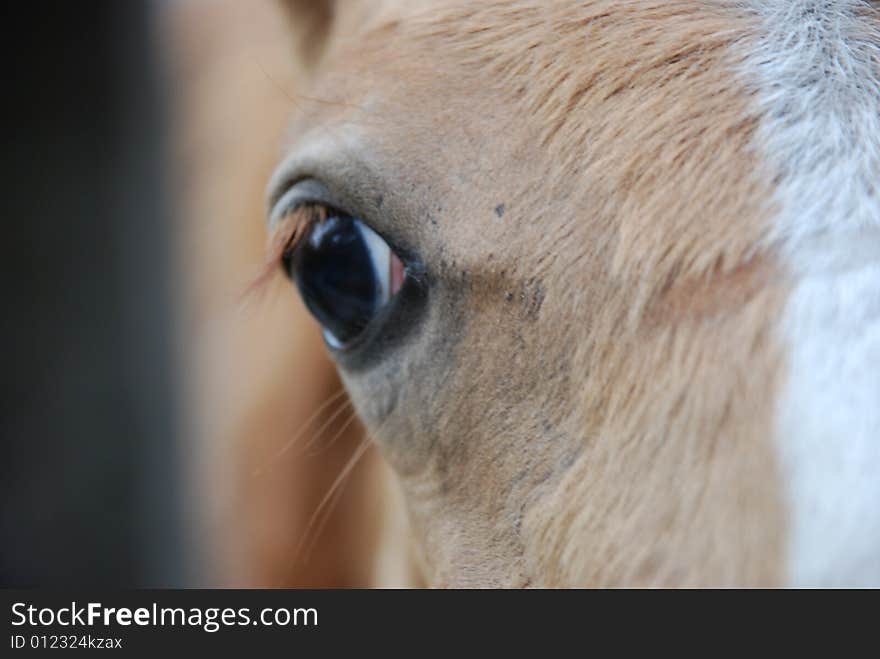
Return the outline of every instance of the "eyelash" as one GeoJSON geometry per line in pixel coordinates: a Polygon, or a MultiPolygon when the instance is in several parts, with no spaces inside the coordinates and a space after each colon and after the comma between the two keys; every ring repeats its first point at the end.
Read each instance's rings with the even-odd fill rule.
{"type": "Polygon", "coordinates": [[[245,297],[256,295],[263,291],[275,277],[279,271],[283,271],[285,259],[291,255],[302,240],[306,238],[314,225],[327,217],[328,206],[321,203],[306,202],[293,204],[282,211],[273,211],[272,227],[268,237],[268,244],[264,260],[256,275],[245,290],[245,297]],[[308,213],[312,215],[301,220],[291,217],[300,213],[308,213]]]}
{"type": "Polygon", "coordinates": [[[277,258],[282,262],[291,255],[302,241],[306,239],[315,226],[325,221],[335,210],[324,204],[308,202],[298,204],[286,210],[281,216],[279,233],[276,240],[283,245],[277,258]]]}
{"type": "Polygon", "coordinates": [[[263,277],[270,278],[279,270],[283,270],[285,262],[308,235],[315,225],[335,213],[356,217],[385,241],[406,267],[407,278],[420,287],[427,288],[429,280],[426,268],[414,251],[380,231],[376,230],[366,214],[352,212],[332,202],[332,195],[318,179],[302,178],[288,184],[273,200],[273,209],[270,213],[270,225],[275,227],[270,238],[270,246],[265,264],[263,277]]]}

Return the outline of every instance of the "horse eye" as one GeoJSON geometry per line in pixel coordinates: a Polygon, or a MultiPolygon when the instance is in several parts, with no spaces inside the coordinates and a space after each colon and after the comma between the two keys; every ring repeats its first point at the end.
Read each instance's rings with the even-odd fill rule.
{"type": "Polygon", "coordinates": [[[323,327],[325,339],[331,347],[338,349],[346,347],[362,333],[370,322],[401,288],[405,278],[405,268],[402,262],[381,237],[358,219],[333,210],[326,218],[312,227],[308,236],[292,253],[285,257],[284,265],[291,279],[295,282],[308,309],[323,327]]]}

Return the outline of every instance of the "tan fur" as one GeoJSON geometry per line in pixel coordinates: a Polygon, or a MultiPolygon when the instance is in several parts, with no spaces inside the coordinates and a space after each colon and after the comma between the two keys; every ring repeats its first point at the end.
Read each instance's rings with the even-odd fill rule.
{"type": "MultiPolygon", "coordinates": [[[[411,576],[402,515],[389,507],[379,520],[381,470],[369,461],[350,484],[317,551],[319,563],[300,563],[295,549],[311,515],[357,445],[354,433],[313,459],[285,463],[263,479],[248,478],[337,387],[314,330],[289,292],[208,343],[206,328],[230,316],[227,295],[250,276],[262,243],[257,190],[265,179],[287,114],[295,116],[286,153],[291,157],[318,142],[334,161],[328,167],[381,222],[416,246],[433,271],[431,313],[415,337],[369,373],[343,373],[354,401],[400,485],[428,583],[435,585],[771,585],[781,583],[785,524],[775,460],[768,438],[783,357],[767,323],[777,315],[789,287],[772,256],[757,250],[768,229],[770,183],[756,178],[757,156],[749,149],[756,121],[735,75],[737,42],[753,28],[729,3],[643,0],[380,3],[351,0],[331,11],[290,7],[295,30],[324,36],[288,50],[265,36],[288,25],[279,15],[264,19],[236,53],[226,37],[191,66],[206,88],[187,90],[189,116],[211,140],[229,139],[224,150],[189,157],[216,164],[191,185],[198,193],[186,216],[194,219],[188,257],[200,263],[196,297],[203,318],[192,322],[192,345],[204,345],[195,376],[205,457],[227,449],[200,470],[208,501],[229,490],[218,472],[243,485],[234,502],[215,502],[213,545],[247,537],[236,555],[237,582],[261,585],[400,583],[411,576]],[[281,87],[254,70],[260,65],[287,66],[296,61],[313,77],[309,85],[293,71],[269,73],[281,87]]],[[[226,36],[248,23],[231,7],[226,36]]],[[[205,36],[203,19],[189,33],[205,36]]]]}
{"type": "Polygon", "coordinates": [[[336,33],[315,73],[314,95],[325,104],[300,113],[292,148],[330,135],[346,168],[377,170],[369,189],[393,198],[395,230],[413,239],[453,294],[432,303],[459,317],[455,337],[441,320],[430,321],[395,362],[410,375],[399,383],[388,368],[369,375],[344,374],[359,409],[401,479],[430,581],[438,585],[771,585],[781,582],[784,520],[770,439],[771,411],[782,356],[767,327],[777,315],[788,288],[769,255],[757,253],[768,226],[770,187],[754,176],[758,163],[749,148],[755,126],[742,85],[735,79],[736,42],[751,30],[747,21],[719,2],[524,2],[432,3],[429,11],[383,5],[363,32],[336,33]],[[442,345],[451,366],[425,356],[442,345]],[[391,413],[378,400],[397,400],[391,413]]]}

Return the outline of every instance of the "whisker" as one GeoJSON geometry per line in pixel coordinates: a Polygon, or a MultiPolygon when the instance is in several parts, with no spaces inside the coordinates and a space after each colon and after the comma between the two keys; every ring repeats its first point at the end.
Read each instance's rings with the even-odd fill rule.
{"type": "MultiPolygon", "coordinates": [[[[302,559],[303,563],[307,564],[315,548],[318,543],[325,528],[333,516],[334,511],[341,500],[345,489],[345,481],[333,491],[332,496],[319,522],[311,534],[311,539],[302,554],[302,559]]],[[[309,536],[308,530],[303,536],[303,540],[307,539],[309,536]]]]}
{"type": "MultiPolygon", "coordinates": [[[[355,421],[357,417],[356,413],[353,410],[351,416],[344,422],[331,439],[325,442],[315,451],[309,455],[313,456],[318,455],[323,451],[332,446],[344,433],[351,424],[355,421]]],[[[321,432],[317,432],[303,447],[303,454],[320,439],[321,432]]],[[[326,428],[327,424],[326,423],[322,430],[326,428]]],[[[348,405],[351,405],[350,400],[348,405]]],[[[327,421],[333,421],[331,419],[327,421]]]]}
{"type": "Polygon", "coordinates": [[[366,436],[358,446],[345,466],[330,487],[327,493],[321,501],[312,515],[304,531],[300,544],[295,552],[295,556],[299,555],[306,541],[310,541],[302,560],[307,561],[321,533],[332,514],[333,506],[327,506],[330,501],[338,502],[343,490],[341,486],[346,480],[370,446],[370,439],[366,436]],[[315,523],[327,507],[319,526],[315,527],[315,523]],[[314,527],[315,533],[309,538],[314,527]]]}
{"type": "MultiPolygon", "coordinates": [[[[350,423],[355,414],[353,410],[353,405],[350,400],[346,399],[340,406],[321,426],[304,445],[301,452],[297,455],[302,455],[319,440],[323,434],[336,420],[342,413],[347,411],[351,412],[351,416],[343,425],[343,429],[346,424],[350,423]]],[[[290,449],[285,448],[284,452],[290,449]]],[[[293,446],[293,441],[289,446],[293,446]]]]}
{"type": "Polygon", "coordinates": [[[304,113],[308,112],[304,109],[303,102],[310,102],[319,105],[345,108],[357,110],[365,114],[374,114],[366,104],[358,104],[337,100],[312,96],[299,92],[294,93],[287,89],[278,79],[271,75],[259,60],[252,56],[252,61],[269,83],[273,86],[288,100],[293,104],[295,109],[304,113]]]}
{"type": "MultiPolygon", "coordinates": [[[[264,473],[269,467],[273,466],[299,442],[309,428],[321,415],[347,393],[345,389],[341,389],[325,401],[318,408],[302,425],[299,431],[290,439],[263,465],[254,470],[253,474],[254,478],[264,473]]],[[[319,437],[339,415],[352,404],[347,398],[342,403],[315,433],[315,437],[319,437]]],[[[306,445],[306,449],[314,443],[314,438],[306,445]]]]}
{"type": "MultiPolygon", "coordinates": [[[[360,444],[356,447],[348,461],[332,484],[312,514],[292,555],[291,560],[278,587],[283,586],[285,580],[292,572],[296,564],[301,561],[307,563],[336,506],[341,498],[344,489],[342,486],[360,461],[372,443],[370,437],[365,435],[360,444]]],[[[335,441],[341,436],[342,432],[357,416],[354,412],[341,429],[331,441],[335,441]]],[[[379,430],[384,425],[380,423],[379,430]]]]}
{"type": "Polygon", "coordinates": [[[291,559],[281,579],[275,587],[282,587],[296,564],[300,562],[307,563],[315,546],[341,497],[344,488],[340,486],[350,474],[370,446],[370,438],[365,436],[353,453],[312,514],[292,555],[291,559]],[[320,515],[322,519],[316,528],[315,524],[320,515]],[[310,537],[313,527],[315,534],[310,537]]]}
{"type": "Polygon", "coordinates": [[[297,98],[284,87],[276,78],[269,74],[267,70],[257,58],[251,55],[251,58],[253,62],[267,80],[287,99],[292,103],[297,110],[299,110],[300,106],[297,98]]]}

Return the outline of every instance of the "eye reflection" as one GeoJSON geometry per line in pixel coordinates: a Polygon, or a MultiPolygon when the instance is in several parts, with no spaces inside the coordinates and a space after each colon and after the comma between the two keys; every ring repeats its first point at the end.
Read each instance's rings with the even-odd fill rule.
{"type": "Polygon", "coordinates": [[[337,349],[344,348],[362,334],[369,323],[402,287],[405,277],[405,269],[403,263],[380,236],[358,219],[337,211],[328,211],[326,219],[315,224],[306,238],[292,253],[285,257],[285,267],[291,279],[295,282],[308,309],[323,327],[325,338],[330,346],[337,349]]]}

